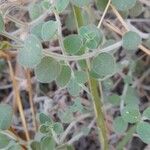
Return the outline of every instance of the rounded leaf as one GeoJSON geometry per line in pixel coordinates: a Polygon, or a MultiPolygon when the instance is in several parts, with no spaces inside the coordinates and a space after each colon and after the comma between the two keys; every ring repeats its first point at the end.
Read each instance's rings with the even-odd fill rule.
{"type": "Polygon", "coordinates": [[[100,79],[106,78],[106,77],[111,75],[115,72],[116,66],[116,64],[113,56],[108,53],[102,53],[100,54],[96,57],[93,59],[92,64],[92,71],[93,71],[97,74],[98,74],[100,79]]]}
{"type": "Polygon", "coordinates": [[[80,87],[79,85],[75,79],[71,79],[67,85],[68,92],[73,96],[78,96],[81,91],[82,87],[81,89],[81,85],[80,87]]]}
{"type": "Polygon", "coordinates": [[[124,121],[122,117],[118,116],[120,117],[115,118],[115,120],[113,122],[113,127],[115,132],[120,133],[124,133],[126,130],[128,126],[128,123],[124,121]]]}
{"type": "Polygon", "coordinates": [[[89,48],[92,49],[96,49],[103,41],[103,35],[101,31],[94,25],[86,25],[88,26],[83,26],[79,29],[79,33],[83,39],[83,43],[89,48]]]}
{"type": "Polygon", "coordinates": [[[42,39],[45,41],[49,41],[52,37],[53,39],[54,34],[55,35],[58,28],[58,23],[55,21],[51,21],[53,20],[46,22],[42,25],[42,32],[41,30],[42,39]]]}
{"type": "Polygon", "coordinates": [[[46,137],[42,139],[41,144],[41,149],[44,150],[55,150],[55,146],[56,144],[53,138],[51,137],[46,137]]]}
{"type": "Polygon", "coordinates": [[[79,7],[82,7],[88,5],[90,2],[90,0],[72,0],[72,3],[79,7]]]}
{"type": "Polygon", "coordinates": [[[120,96],[116,94],[112,94],[112,95],[108,97],[108,101],[112,104],[118,106],[120,104],[121,100],[120,96]]]}
{"type": "Polygon", "coordinates": [[[150,107],[149,107],[145,109],[143,113],[143,117],[150,120],[150,107]]]}
{"type": "Polygon", "coordinates": [[[0,129],[3,130],[7,130],[11,125],[13,113],[13,111],[11,107],[12,106],[10,106],[6,104],[0,104],[0,129]]]}
{"type": "Polygon", "coordinates": [[[137,133],[142,141],[148,144],[150,144],[150,124],[146,122],[142,122],[138,123],[138,124],[136,129],[137,133]]]}
{"type": "Polygon", "coordinates": [[[129,11],[129,13],[131,17],[135,17],[139,16],[142,12],[143,11],[143,7],[142,3],[141,3],[138,1],[137,1],[134,7],[132,7],[129,11]]]}
{"type": "Polygon", "coordinates": [[[53,130],[57,133],[55,134],[60,134],[64,131],[63,126],[61,123],[57,122],[55,124],[54,122],[53,130]]]}
{"type": "Polygon", "coordinates": [[[42,7],[38,4],[34,4],[36,3],[32,4],[29,8],[29,15],[32,20],[37,19],[42,13],[42,7]]]}
{"type": "Polygon", "coordinates": [[[64,11],[68,5],[69,4],[69,0],[56,0],[55,4],[56,10],[60,13],[64,11]]]}
{"type": "Polygon", "coordinates": [[[52,123],[52,119],[50,117],[43,113],[41,113],[40,112],[39,117],[40,124],[43,124],[47,122],[50,123],[52,123]]]}
{"type": "Polygon", "coordinates": [[[142,42],[142,40],[140,36],[135,32],[131,31],[127,32],[123,35],[123,47],[128,50],[136,50],[138,47],[142,42]]]}
{"type": "Polygon", "coordinates": [[[0,13],[0,32],[4,31],[5,26],[4,23],[2,15],[0,13]]]}
{"type": "Polygon", "coordinates": [[[134,106],[136,107],[129,106],[127,106],[123,109],[122,113],[122,117],[125,121],[130,123],[134,123],[138,122],[141,118],[141,115],[139,111],[138,107],[134,106]]]}
{"type": "Polygon", "coordinates": [[[31,149],[34,150],[41,150],[41,146],[40,142],[34,141],[30,144],[31,149]]]}
{"type": "Polygon", "coordinates": [[[0,134],[0,149],[2,149],[6,147],[9,143],[10,139],[5,135],[1,133],[0,134]]]}
{"type": "Polygon", "coordinates": [[[97,0],[96,2],[96,6],[97,6],[99,10],[100,8],[100,11],[104,11],[104,9],[105,9],[107,5],[109,0],[97,0]]]}
{"type": "Polygon", "coordinates": [[[22,66],[30,68],[33,68],[40,63],[43,56],[42,53],[42,46],[38,38],[34,35],[29,35],[25,40],[23,46],[19,51],[17,59],[18,59],[18,61],[22,66]]]}
{"type": "Polygon", "coordinates": [[[133,7],[134,7],[135,3],[136,5],[136,0],[112,0],[112,3],[118,10],[123,11],[130,9],[133,7]]]}
{"type": "Polygon", "coordinates": [[[51,82],[57,78],[60,73],[61,69],[61,67],[59,63],[60,62],[58,62],[52,58],[50,57],[44,57],[41,61],[41,63],[36,66],[35,71],[35,75],[38,80],[43,83],[47,83],[51,82]]]}
{"type": "Polygon", "coordinates": [[[71,35],[70,35],[66,37],[65,37],[64,41],[64,45],[65,49],[68,54],[76,54],[80,49],[82,45],[82,40],[80,36],[78,35],[73,34],[71,35]]]}
{"type": "Polygon", "coordinates": [[[68,83],[71,77],[71,70],[69,66],[63,65],[60,73],[56,80],[58,86],[63,87],[68,83]]]}
{"type": "Polygon", "coordinates": [[[75,71],[74,73],[75,79],[79,84],[83,83],[83,84],[87,82],[88,78],[87,73],[83,71],[75,71]]]}
{"type": "Polygon", "coordinates": [[[32,28],[31,31],[31,33],[40,39],[42,39],[41,31],[42,29],[42,25],[45,23],[41,22],[43,23],[40,23],[32,28]]]}

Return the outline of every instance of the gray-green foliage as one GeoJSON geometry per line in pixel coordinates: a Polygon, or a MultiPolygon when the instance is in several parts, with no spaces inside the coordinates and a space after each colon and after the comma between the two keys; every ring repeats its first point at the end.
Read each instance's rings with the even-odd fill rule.
{"type": "Polygon", "coordinates": [[[123,35],[123,47],[128,50],[136,50],[141,43],[142,41],[141,37],[138,35],[138,33],[131,31],[127,32],[123,35]]]}
{"type": "Polygon", "coordinates": [[[32,35],[28,35],[18,53],[18,58],[17,56],[18,61],[22,66],[30,68],[33,68],[38,65],[41,61],[43,55],[42,52],[42,46],[40,41],[36,36],[31,34],[32,35]]]}
{"type": "Polygon", "coordinates": [[[150,121],[150,107],[149,107],[145,109],[143,113],[143,117],[146,119],[149,119],[150,121]]]}
{"type": "Polygon", "coordinates": [[[0,104],[0,128],[1,130],[5,130],[9,129],[10,125],[11,127],[12,119],[13,111],[11,107],[12,106],[10,106],[6,104],[0,104]]]}
{"type": "Polygon", "coordinates": [[[36,66],[35,70],[35,74],[37,78],[40,82],[47,83],[54,81],[58,76],[59,75],[61,70],[61,66],[60,66],[59,62],[54,59],[50,57],[44,57],[41,61],[41,63],[36,66]]]}
{"type": "Polygon", "coordinates": [[[116,67],[116,64],[114,58],[111,54],[107,53],[101,53],[92,60],[92,71],[94,71],[98,76],[98,78],[103,79],[107,77],[107,76],[111,76],[115,71],[116,67]]]}
{"type": "Polygon", "coordinates": [[[69,4],[69,0],[56,0],[55,4],[56,10],[60,13],[64,11],[68,5],[69,4]]]}
{"type": "Polygon", "coordinates": [[[33,20],[38,18],[42,13],[42,8],[39,4],[35,3],[31,4],[31,6],[29,8],[29,14],[31,19],[33,20]]]}
{"type": "Polygon", "coordinates": [[[130,123],[134,123],[138,122],[141,118],[141,113],[140,115],[139,108],[136,106],[134,107],[130,105],[128,106],[127,106],[123,109],[122,113],[122,117],[126,122],[130,123]]]}
{"type": "Polygon", "coordinates": [[[134,4],[134,8],[133,6],[130,10],[129,8],[129,13],[131,17],[135,17],[139,16],[142,12],[143,11],[143,7],[142,2],[141,4],[138,0],[135,5],[134,4]]]}
{"type": "Polygon", "coordinates": [[[9,143],[10,139],[5,135],[1,133],[0,134],[0,149],[2,149],[6,147],[9,143]]]}
{"type": "Polygon", "coordinates": [[[65,37],[64,41],[64,45],[65,49],[68,54],[76,54],[80,49],[82,45],[82,40],[80,36],[78,35],[73,34],[71,35],[70,35],[66,37],[65,37]]]}
{"type": "Polygon", "coordinates": [[[136,0],[112,0],[112,3],[118,10],[123,11],[130,9],[133,7],[134,7],[135,3],[136,5],[136,0]]]}
{"type": "Polygon", "coordinates": [[[91,49],[96,49],[103,41],[103,34],[100,29],[99,29],[94,25],[86,25],[88,26],[83,26],[79,29],[79,33],[81,36],[83,40],[84,45],[91,49]]]}
{"type": "Polygon", "coordinates": [[[42,25],[42,29],[41,31],[42,39],[45,41],[49,41],[52,37],[53,39],[53,37],[56,33],[58,27],[58,23],[55,21],[51,21],[53,20],[46,22],[42,25]]]}
{"type": "Polygon", "coordinates": [[[60,73],[56,79],[57,85],[61,87],[67,86],[66,85],[69,81],[71,77],[71,71],[70,67],[66,65],[62,65],[62,68],[60,73]]]}
{"type": "Polygon", "coordinates": [[[0,13],[0,31],[1,33],[4,29],[4,23],[2,15],[0,13]]]}
{"type": "Polygon", "coordinates": [[[125,122],[123,118],[119,116],[120,117],[115,118],[114,122],[113,120],[113,125],[115,132],[120,133],[124,133],[126,131],[128,124],[129,123],[125,122]]]}
{"type": "Polygon", "coordinates": [[[137,130],[136,128],[137,133],[143,142],[148,143],[146,144],[150,144],[150,124],[146,122],[139,122],[137,126],[137,130]]]}
{"type": "Polygon", "coordinates": [[[81,7],[85,6],[89,4],[90,0],[71,0],[71,2],[75,5],[79,7],[81,7]]]}

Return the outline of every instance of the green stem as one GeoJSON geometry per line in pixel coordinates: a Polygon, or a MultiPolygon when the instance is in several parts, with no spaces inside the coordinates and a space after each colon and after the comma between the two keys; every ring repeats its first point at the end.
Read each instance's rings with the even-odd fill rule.
{"type": "Polygon", "coordinates": [[[116,148],[116,150],[123,150],[126,145],[132,138],[134,133],[135,133],[136,129],[136,125],[135,125],[131,127],[130,127],[126,134],[123,138],[118,144],[116,148]]]}
{"type": "MultiPolygon", "coordinates": [[[[104,114],[102,109],[102,105],[100,93],[98,89],[98,81],[95,79],[90,77],[89,71],[90,69],[90,65],[89,60],[86,60],[86,64],[87,66],[86,70],[89,78],[89,86],[92,97],[94,108],[95,113],[96,117],[97,125],[99,129],[99,135],[100,139],[101,147],[102,150],[108,150],[109,148],[108,144],[107,131],[106,127],[104,114]]],[[[81,9],[79,7],[73,6],[73,9],[76,23],[78,28],[84,25],[82,15],[81,9]]]]}

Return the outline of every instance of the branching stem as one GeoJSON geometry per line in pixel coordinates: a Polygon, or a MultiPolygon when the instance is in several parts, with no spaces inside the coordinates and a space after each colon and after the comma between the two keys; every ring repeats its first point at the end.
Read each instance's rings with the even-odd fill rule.
{"type": "MultiPolygon", "coordinates": [[[[98,84],[97,80],[94,79],[90,77],[89,72],[90,68],[90,64],[88,59],[86,60],[87,64],[87,68],[86,70],[88,75],[89,81],[88,79],[89,85],[89,87],[91,92],[94,108],[95,113],[96,117],[97,125],[99,129],[99,134],[101,146],[101,149],[106,150],[108,150],[108,146],[107,131],[105,121],[104,114],[102,108],[101,96],[100,96],[98,88],[98,84]]],[[[79,7],[73,6],[73,9],[75,18],[77,25],[78,30],[79,28],[80,27],[84,25],[83,22],[81,11],[81,9],[79,7]]]]}

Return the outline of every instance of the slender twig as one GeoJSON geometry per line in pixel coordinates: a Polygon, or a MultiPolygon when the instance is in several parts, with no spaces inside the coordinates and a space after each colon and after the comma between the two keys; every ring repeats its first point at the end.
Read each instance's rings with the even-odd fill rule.
{"type": "Polygon", "coordinates": [[[15,97],[17,103],[21,118],[23,126],[24,126],[25,133],[27,141],[31,140],[30,139],[27,127],[27,123],[26,122],[24,113],[23,108],[21,101],[21,100],[20,96],[17,82],[15,78],[13,68],[11,63],[9,59],[7,61],[8,63],[10,74],[12,81],[14,91],[15,97]]]}
{"type": "Polygon", "coordinates": [[[28,69],[26,69],[27,82],[29,97],[29,101],[32,115],[32,118],[34,130],[35,132],[37,129],[37,125],[35,111],[33,100],[32,84],[31,79],[30,70],[28,69]]]}
{"type": "MultiPolygon", "coordinates": [[[[70,144],[69,145],[73,144],[74,142],[83,136],[84,136],[84,133],[82,132],[80,133],[79,133],[76,135],[66,143],[70,144]]],[[[93,126],[95,122],[95,117],[88,126],[88,128],[90,131],[93,126]]]]}
{"type": "Polygon", "coordinates": [[[105,8],[105,9],[101,18],[97,27],[100,28],[101,25],[107,12],[111,2],[111,0],[109,0],[106,7],[105,8]]]}
{"type": "Polygon", "coordinates": [[[76,61],[80,60],[89,59],[96,56],[101,53],[104,52],[109,52],[113,50],[122,46],[122,41],[120,41],[107,47],[102,49],[96,49],[92,51],[94,52],[89,52],[79,56],[69,56],[68,54],[68,56],[52,52],[48,51],[49,50],[44,50],[44,55],[49,56],[50,56],[59,60],[65,60],[72,61],[76,61]]]}
{"type": "Polygon", "coordinates": [[[76,120],[71,123],[70,124],[66,129],[64,133],[63,134],[60,139],[60,143],[62,143],[65,139],[68,134],[69,134],[70,130],[74,127],[76,123],[86,118],[91,117],[91,114],[86,114],[82,115],[80,117],[76,118],[76,120]]]}

